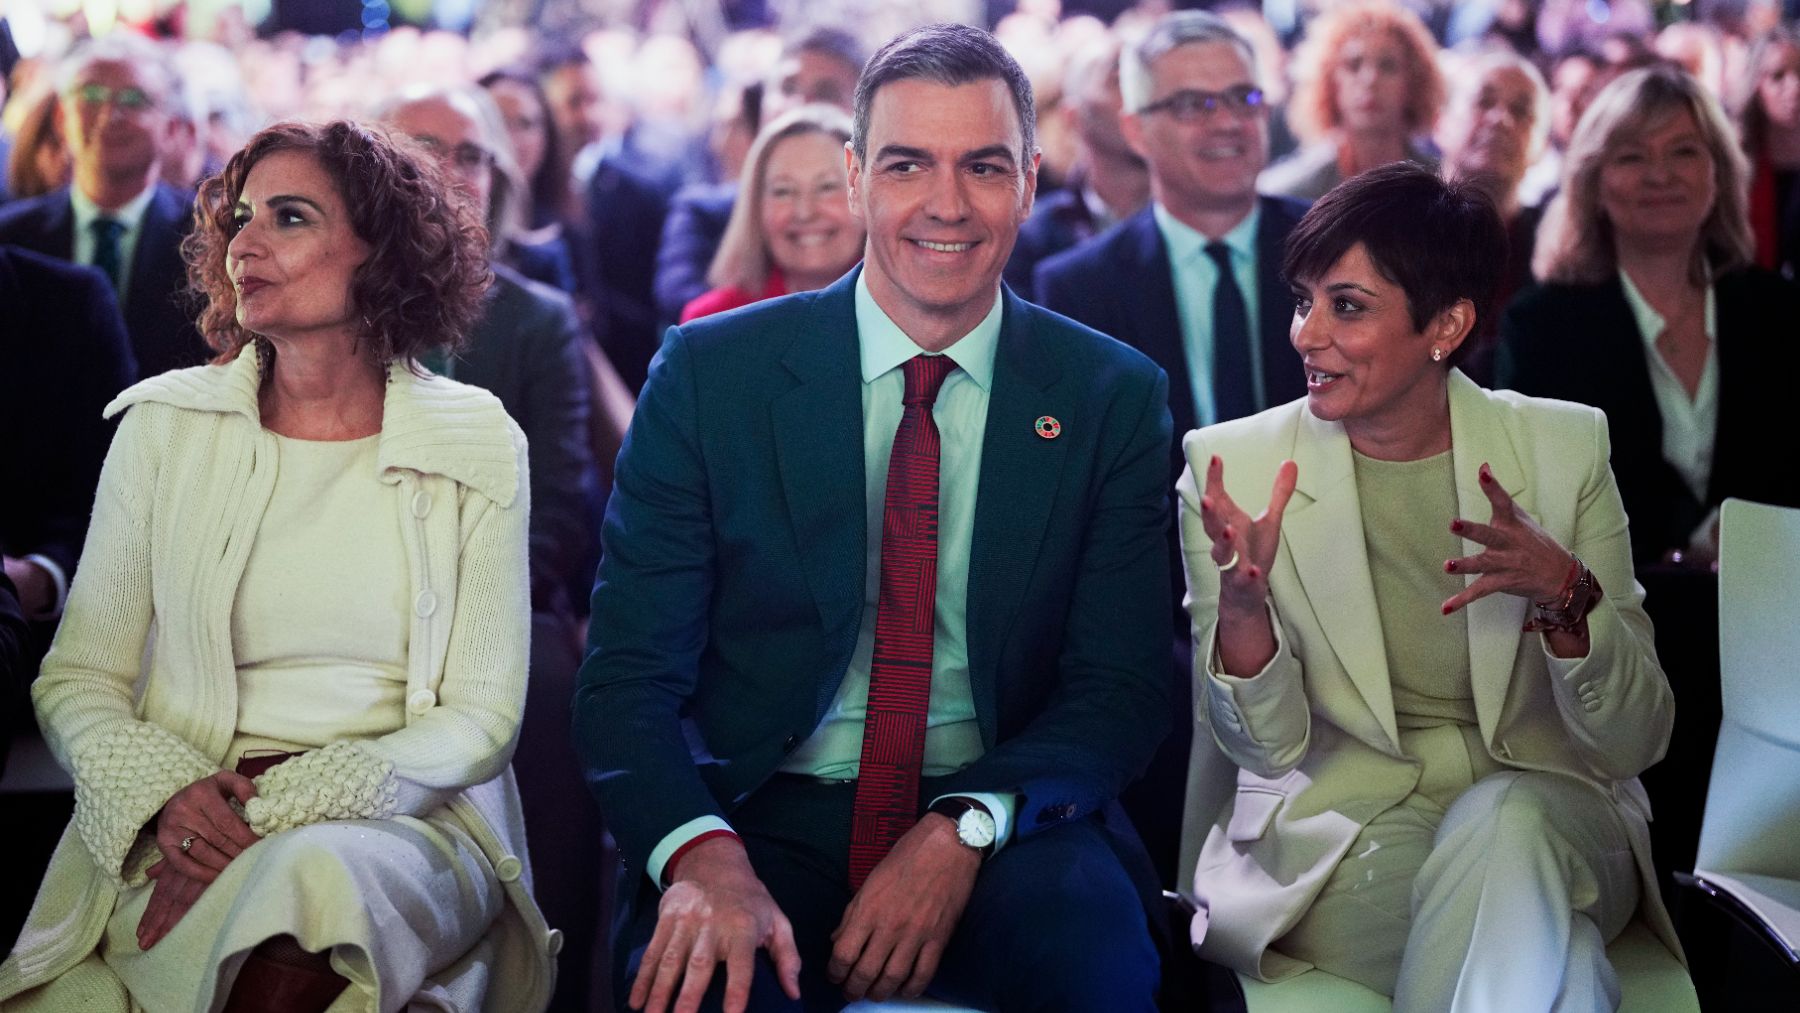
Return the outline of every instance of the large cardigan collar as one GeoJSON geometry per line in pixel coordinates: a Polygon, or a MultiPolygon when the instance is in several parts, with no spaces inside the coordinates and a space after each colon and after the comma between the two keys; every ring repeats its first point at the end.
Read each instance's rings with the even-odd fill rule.
{"type": "MultiPolygon", "coordinates": [[[[402,362],[389,365],[377,459],[384,482],[399,482],[399,470],[442,475],[476,490],[503,508],[511,505],[519,490],[518,457],[512,439],[513,428],[498,400],[486,391],[433,375],[418,376],[402,362]]],[[[142,381],[125,390],[103,410],[109,419],[134,404],[152,402],[193,410],[239,415],[259,428],[260,355],[252,345],[228,363],[170,371],[142,381]]]]}

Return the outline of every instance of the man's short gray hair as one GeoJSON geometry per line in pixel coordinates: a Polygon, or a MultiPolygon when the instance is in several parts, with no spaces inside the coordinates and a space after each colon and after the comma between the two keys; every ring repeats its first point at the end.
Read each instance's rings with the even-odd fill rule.
{"type": "Polygon", "coordinates": [[[1161,17],[1142,38],[1124,47],[1120,59],[1120,84],[1124,112],[1134,114],[1150,103],[1153,92],[1151,69],[1156,60],[1183,45],[1217,42],[1229,43],[1239,49],[1250,69],[1252,81],[1259,81],[1256,55],[1251,43],[1222,18],[1209,12],[1183,9],[1161,17]]]}
{"type": "Polygon", "coordinates": [[[130,65],[147,79],[155,93],[152,97],[158,106],[181,117],[188,111],[175,107],[188,101],[182,87],[182,79],[167,49],[160,44],[129,32],[120,31],[82,44],[72,51],[58,66],[54,81],[58,97],[67,97],[88,68],[97,63],[118,63],[130,65]]]}

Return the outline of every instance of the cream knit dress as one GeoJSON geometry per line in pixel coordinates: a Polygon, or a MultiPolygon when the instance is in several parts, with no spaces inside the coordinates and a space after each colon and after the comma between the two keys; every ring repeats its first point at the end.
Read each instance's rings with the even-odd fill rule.
{"type": "MultiPolygon", "coordinates": [[[[275,500],[282,441],[259,423],[260,365],[252,349],[229,364],[169,372],[126,391],[107,411],[126,413],[106,461],[86,545],[59,634],[32,693],[47,743],[76,778],[76,809],[13,951],[0,966],[0,1010],[217,1009],[243,946],[271,934],[294,933],[307,947],[335,946],[334,964],[353,981],[339,1009],[531,1010],[543,1007],[552,991],[560,934],[546,926],[533,898],[517,791],[509,765],[523,706],[530,619],[526,550],[528,505],[524,438],[489,393],[393,366],[374,453],[380,507],[348,526],[399,531],[401,612],[376,578],[366,581],[404,636],[389,628],[358,666],[341,667],[342,686],[362,686],[379,714],[268,724],[267,708],[294,708],[260,672],[241,693],[238,654],[247,647],[232,620],[260,596],[249,562],[275,500]],[[292,749],[351,731],[261,775],[245,816],[262,841],[239,857],[139,967],[123,953],[146,895],[143,870],[159,856],[143,826],[179,788],[232,763],[247,744],[238,731],[246,718],[292,749]],[[186,976],[166,999],[156,982],[186,976]],[[386,680],[403,674],[403,707],[386,680]],[[152,994],[127,997],[126,980],[152,994]]],[[[291,623],[302,630],[321,620],[296,604],[291,623]]]]}
{"type": "MultiPolygon", "coordinates": [[[[272,935],[294,935],[308,950],[332,949],[334,967],[352,982],[335,1007],[346,1010],[394,1006],[470,950],[499,915],[505,900],[492,866],[455,821],[431,816],[314,824],[277,834],[235,859],[167,936],[148,951],[138,949],[135,932],[154,887],[148,882],[121,892],[99,953],[146,1010],[201,1010],[215,1007],[246,954],[272,935]]],[[[238,672],[238,726],[225,766],[252,750],[311,751],[341,740],[372,739],[404,727],[408,636],[406,570],[393,488],[378,482],[376,437],[346,442],[318,442],[276,437],[276,483],[249,554],[232,612],[232,644],[238,672]]],[[[477,990],[456,1005],[467,1008],[480,1003],[477,990]]]]}

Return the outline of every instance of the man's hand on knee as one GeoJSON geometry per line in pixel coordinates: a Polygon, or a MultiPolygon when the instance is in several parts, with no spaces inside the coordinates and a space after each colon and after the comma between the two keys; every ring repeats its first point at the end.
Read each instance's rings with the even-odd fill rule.
{"type": "Polygon", "coordinates": [[[945,816],[928,812],[874,869],[848,906],[834,936],[828,977],[843,986],[845,997],[853,1002],[866,996],[879,1002],[897,993],[908,998],[918,997],[930,983],[971,894],[982,860],[978,852],[959,841],[954,823],[945,816]]]}
{"type": "Polygon", "coordinates": [[[659,903],[657,924],[629,994],[630,1007],[657,1013],[669,1007],[672,996],[674,1013],[695,1013],[721,961],[726,964],[725,1013],[743,1013],[749,1000],[757,948],[767,949],[785,993],[798,1000],[800,960],[790,924],[755,873],[739,840],[721,837],[698,845],[680,859],[673,881],[659,903]]]}

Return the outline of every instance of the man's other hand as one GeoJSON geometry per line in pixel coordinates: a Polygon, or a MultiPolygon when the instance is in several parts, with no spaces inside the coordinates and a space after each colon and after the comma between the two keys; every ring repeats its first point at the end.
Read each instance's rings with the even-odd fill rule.
{"type": "Polygon", "coordinates": [[[790,923],[756,875],[739,840],[723,837],[700,843],[680,858],[673,881],[659,902],[657,924],[629,994],[630,1007],[656,1013],[668,1008],[673,995],[675,1013],[696,1013],[720,961],[727,966],[723,1009],[728,1013],[742,1013],[748,1006],[757,948],[768,950],[784,992],[799,1000],[800,959],[790,923]]]}
{"type": "Polygon", "coordinates": [[[871,872],[846,909],[843,920],[833,934],[833,948],[827,976],[843,986],[846,999],[886,1000],[897,993],[906,998],[917,998],[930,983],[971,894],[982,860],[980,853],[959,841],[955,824],[946,815],[927,813],[871,872]]]}

